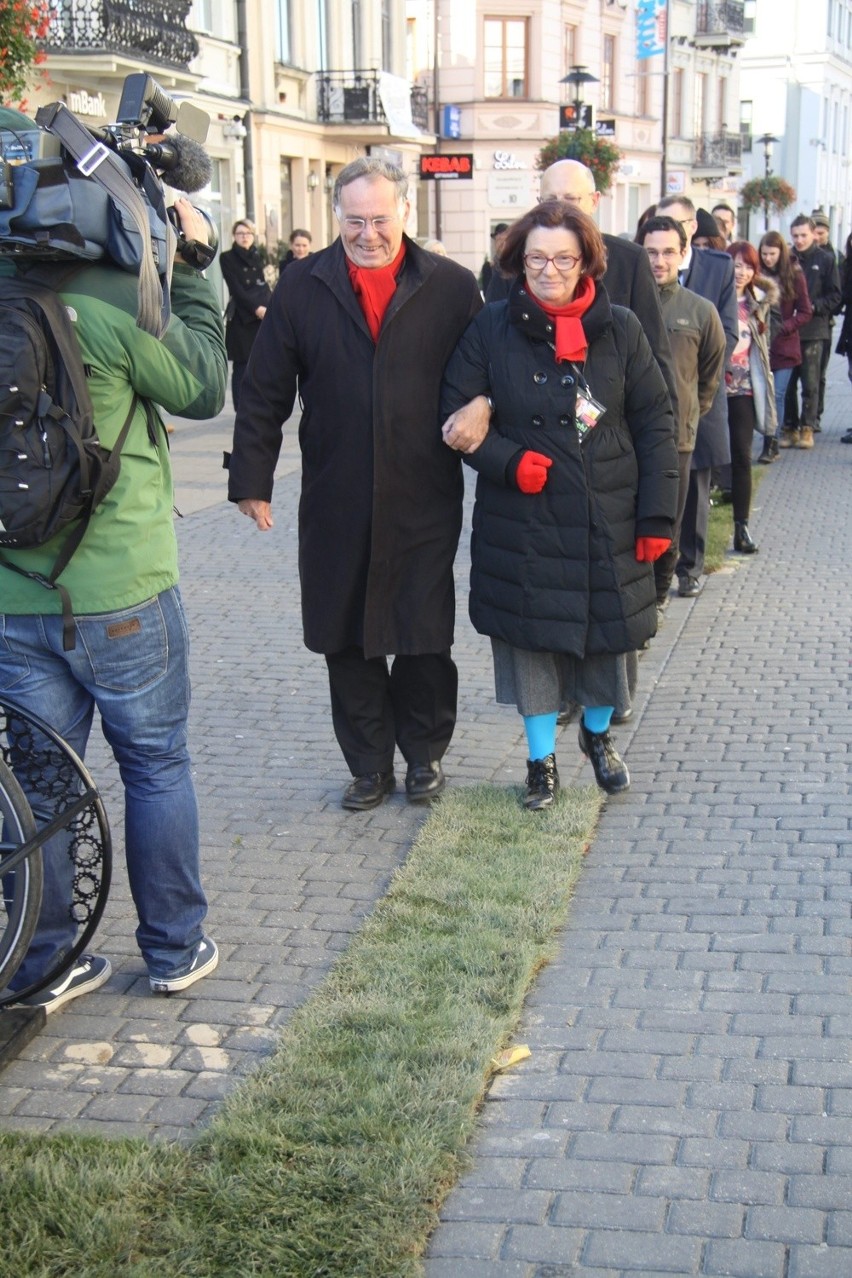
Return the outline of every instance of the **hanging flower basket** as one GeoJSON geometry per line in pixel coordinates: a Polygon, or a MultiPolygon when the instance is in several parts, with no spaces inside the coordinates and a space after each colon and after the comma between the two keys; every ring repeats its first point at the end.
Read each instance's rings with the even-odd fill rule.
{"type": "Polygon", "coordinates": [[[783,178],[772,175],[767,177],[753,179],[745,183],[739,193],[739,202],[742,208],[748,211],[755,211],[768,207],[780,213],[794,203],[797,197],[795,189],[783,178]]]}
{"type": "Polygon", "coordinates": [[[594,173],[596,190],[603,193],[609,190],[616,170],[623,160],[623,153],[613,144],[597,136],[591,129],[579,129],[574,131],[563,131],[545,143],[537,157],[536,168],[541,172],[560,159],[574,159],[586,165],[594,173]]]}
{"type": "Polygon", "coordinates": [[[48,34],[50,22],[50,5],[44,0],[28,3],[24,0],[0,0],[0,104],[27,106],[22,97],[37,75],[33,69],[45,61],[44,43],[48,34]]]}

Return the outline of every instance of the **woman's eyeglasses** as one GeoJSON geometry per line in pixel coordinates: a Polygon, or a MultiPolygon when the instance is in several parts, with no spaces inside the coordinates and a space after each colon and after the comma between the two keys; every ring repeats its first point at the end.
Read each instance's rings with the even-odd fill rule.
{"type": "Polygon", "coordinates": [[[565,253],[561,253],[551,257],[538,252],[531,252],[523,256],[523,261],[526,268],[535,273],[543,271],[551,261],[558,272],[566,274],[573,270],[581,259],[580,257],[565,253]]]}

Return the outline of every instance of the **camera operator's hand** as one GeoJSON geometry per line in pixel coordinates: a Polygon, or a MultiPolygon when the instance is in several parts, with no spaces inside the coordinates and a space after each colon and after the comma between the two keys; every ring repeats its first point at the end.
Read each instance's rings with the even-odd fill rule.
{"type": "MultiPolygon", "coordinates": [[[[203,217],[186,197],[178,197],[173,202],[179,218],[181,229],[187,241],[195,241],[204,244],[208,244],[208,230],[207,225],[203,217]]],[[[185,261],[179,250],[175,255],[176,260],[185,261]]]]}

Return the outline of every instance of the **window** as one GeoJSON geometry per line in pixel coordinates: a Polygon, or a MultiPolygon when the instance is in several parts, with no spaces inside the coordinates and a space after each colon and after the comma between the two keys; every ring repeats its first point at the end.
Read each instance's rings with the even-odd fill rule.
{"type": "Polygon", "coordinates": [[[742,150],[749,153],[752,149],[753,115],[753,102],[750,100],[743,100],[740,104],[740,132],[742,143],[742,150]]]}
{"type": "Polygon", "coordinates": [[[677,68],[672,72],[671,83],[671,128],[672,136],[680,138],[683,134],[684,100],[684,69],[677,68]]]}
{"type": "Polygon", "coordinates": [[[317,0],[316,6],[317,22],[317,48],[318,70],[329,70],[328,26],[328,17],[326,5],[326,0],[317,0]]]}
{"type": "Polygon", "coordinates": [[[485,18],[484,23],[484,97],[489,98],[521,98],[528,97],[527,68],[528,20],[524,18],[485,18]]]}
{"type": "Polygon", "coordinates": [[[635,74],[636,94],[636,103],[635,108],[637,116],[646,116],[650,115],[649,102],[650,95],[649,88],[649,74],[645,64],[647,60],[643,59],[637,61],[635,74]]]}
{"type": "Polygon", "coordinates": [[[566,70],[578,64],[578,43],[577,38],[578,30],[576,25],[566,25],[564,29],[563,52],[563,62],[566,70]]]}
{"type": "Polygon", "coordinates": [[[693,135],[696,139],[706,132],[707,81],[708,77],[704,72],[695,75],[693,110],[693,135]]]}
{"type": "Polygon", "coordinates": [[[382,66],[384,70],[392,71],[394,66],[393,57],[392,23],[391,16],[391,0],[382,0],[381,11],[382,66]]]}
{"type": "Polygon", "coordinates": [[[601,85],[599,99],[601,108],[608,110],[613,110],[615,101],[615,87],[616,36],[605,34],[603,40],[601,85]]]}
{"type": "Polygon", "coordinates": [[[190,30],[233,42],[236,38],[235,4],[233,0],[194,0],[187,24],[190,30]]]}
{"type": "Polygon", "coordinates": [[[726,131],[727,125],[727,96],[728,82],[726,77],[720,77],[717,84],[718,98],[717,106],[718,124],[718,131],[721,133],[726,131]]]}
{"type": "Polygon", "coordinates": [[[756,4],[757,0],[744,0],[743,15],[743,31],[745,35],[754,34],[755,30],[756,16],[756,4]]]}
{"type": "Polygon", "coordinates": [[[361,0],[352,0],[351,7],[352,57],[351,66],[357,70],[362,69],[362,9],[361,0]]]}
{"type": "Polygon", "coordinates": [[[288,64],[292,62],[290,16],[290,0],[276,0],[274,12],[275,30],[275,57],[278,62],[288,64]]]}

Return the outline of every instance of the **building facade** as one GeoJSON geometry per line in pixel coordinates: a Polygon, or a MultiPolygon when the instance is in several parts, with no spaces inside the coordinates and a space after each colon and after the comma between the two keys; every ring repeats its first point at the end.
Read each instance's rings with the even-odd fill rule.
{"type": "Polygon", "coordinates": [[[497,222],[509,221],[538,198],[538,152],[578,113],[623,153],[610,190],[601,202],[600,223],[606,231],[632,233],[640,213],[665,190],[688,194],[707,207],[724,198],[734,203],[740,164],[739,92],[737,55],[744,38],[742,0],[400,0],[167,0],[138,0],[132,5],[93,0],[60,0],[48,44],[48,81],[33,94],[34,105],[60,97],[95,128],[114,119],[125,74],[147,69],[169,94],[201,106],[212,117],[207,146],[213,165],[211,185],[193,198],[213,215],[226,246],[236,217],[252,216],[270,261],[277,261],[293,228],[309,229],[318,248],[335,237],[330,191],[341,166],[365,152],[387,155],[409,172],[412,191],[411,234],[441,238],[455,259],[478,272],[497,222]]]}
{"type": "MultiPolygon", "coordinates": [[[[768,170],[786,179],[797,192],[796,203],[780,215],[770,214],[770,226],[786,231],[796,213],[822,208],[830,217],[832,242],[842,250],[852,221],[852,155],[850,151],[850,113],[852,109],[852,3],[848,0],[749,0],[747,7],[748,40],[742,58],[740,113],[748,177],[763,177],[768,170]]],[[[764,231],[764,212],[753,213],[747,228],[752,238],[764,231]]]]}

